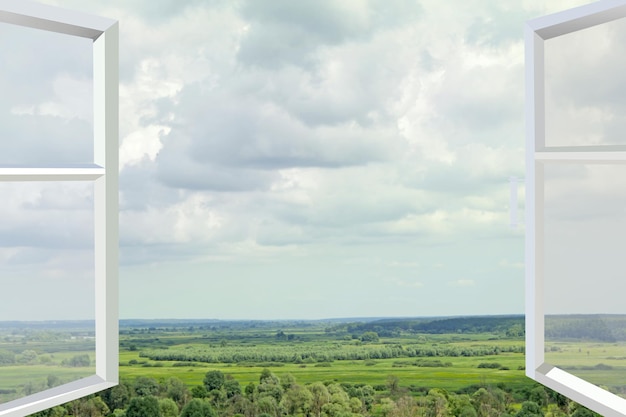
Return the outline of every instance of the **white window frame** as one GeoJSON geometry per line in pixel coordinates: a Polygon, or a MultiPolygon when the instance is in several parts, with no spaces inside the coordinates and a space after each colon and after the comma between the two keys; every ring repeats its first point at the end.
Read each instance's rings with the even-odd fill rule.
{"type": "Polygon", "coordinates": [[[594,146],[570,146],[548,147],[545,141],[545,95],[544,42],[550,39],[626,17],[626,0],[605,0],[532,20],[525,25],[526,103],[526,225],[525,249],[526,287],[526,375],[535,380],[604,416],[626,416],[626,400],[546,362],[544,355],[544,296],[543,288],[544,244],[544,166],[551,164],[565,163],[596,164],[600,163],[626,164],[626,146],[620,145],[594,146]]]}
{"type": "Polygon", "coordinates": [[[96,366],[95,375],[21,398],[0,405],[0,417],[25,416],[102,390],[117,385],[119,355],[118,348],[118,192],[119,94],[118,90],[119,70],[119,30],[117,21],[87,14],[35,3],[25,0],[0,0],[0,22],[92,39],[93,43],[93,91],[94,159],[92,164],[75,165],[0,167],[0,181],[94,181],[94,229],[96,366]]]}

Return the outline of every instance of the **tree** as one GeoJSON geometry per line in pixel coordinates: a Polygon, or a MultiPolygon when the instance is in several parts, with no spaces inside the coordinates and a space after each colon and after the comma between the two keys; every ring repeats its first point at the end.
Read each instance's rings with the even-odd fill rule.
{"type": "Polygon", "coordinates": [[[279,378],[268,370],[269,369],[264,369],[261,374],[260,379],[260,383],[257,388],[259,399],[265,397],[270,396],[274,398],[277,405],[281,401],[283,393],[283,389],[280,383],[279,378]]]}
{"type": "Polygon", "coordinates": [[[203,381],[204,385],[209,392],[213,390],[217,390],[221,389],[225,381],[225,377],[223,373],[217,370],[207,372],[203,381]]]}
{"type": "Polygon", "coordinates": [[[172,399],[177,405],[181,410],[190,399],[191,395],[185,383],[181,379],[174,377],[169,377],[163,385],[164,392],[166,393],[167,397],[172,399]]]}
{"type": "Polygon", "coordinates": [[[316,382],[308,386],[308,390],[309,390],[312,396],[311,401],[311,410],[315,416],[320,417],[324,405],[330,402],[331,396],[327,388],[322,382],[316,382]]]}
{"type": "Polygon", "coordinates": [[[548,404],[548,398],[549,400],[548,394],[545,389],[541,386],[537,386],[531,390],[529,396],[528,395],[528,400],[537,403],[539,406],[544,407],[548,404]]]}
{"type": "Polygon", "coordinates": [[[460,417],[478,417],[478,415],[475,409],[471,406],[467,405],[462,408],[461,409],[459,414],[457,415],[460,417]]]}
{"type": "Polygon", "coordinates": [[[19,357],[19,362],[21,363],[28,364],[32,364],[36,363],[37,357],[37,353],[33,350],[24,350],[19,357]]]}
{"type": "Polygon", "coordinates": [[[541,409],[539,405],[531,401],[524,401],[520,410],[516,415],[516,417],[544,417],[544,414],[541,409]]]}
{"type": "Polygon", "coordinates": [[[513,325],[507,329],[506,334],[507,337],[521,337],[525,335],[525,331],[523,325],[519,323],[513,325]]]}
{"type": "Polygon", "coordinates": [[[207,401],[195,398],[185,405],[185,406],[181,412],[180,417],[217,417],[217,415],[213,409],[207,401]]]}
{"type": "Polygon", "coordinates": [[[102,392],[100,395],[109,408],[109,409],[113,411],[117,409],[121,410],[125,409],[131,396],[131,389],[126,381],[120,381],[119,384],[102,392]]]}
{"type": "Polygon", "coordinates": [[[436,388],[430,390],[425,398],[428,410],[427,415],[429,417],[441,417],[450,415],[449,411],[449,407],[448,394],[446,390],[436,388]]]}
{"type": "Polygon", "coordinates": [[[102,398],[98,396],[94,396],[94,397],[86,399],[81,400],[81,410],[80,415],[86,417],[104,417],[109,415],[110,411],[108,407],[102,399],[102,398]]]}
{"type": "Polygon", "coordinates": [[[61,385],[62,383],[61,379],[57,376],[53,374],[51,374],[47,376],[47,384],[48,388],[52,388],[56,386],[61,385]]]}
{"type": "Polygon", "coordinates": [[[283,389],[283,390],[287,390],[296,384],[296,380],[294,376],[292,374],[288,373],[280,377],[280,383],[283,389]]]}
{"type": "Polygon", "coordinates": [[[339,417],[351,414],[350,405],[350,399],[347,393],[343,390],[339,384],[331,384],[327,387],[329,393],[331,396],[330,403],[326,404],[322,407],[322,411],[329,417],[339,417]]]}
{"type": "Polygon", "coordinates": [[[279,417],[280,413],[280,409],[278,403],[274,397],[270,396],[266,396],[261,398],[257,402],[257,406],[259,413],[263,414],[267,414],[274,417],[279,417]]]}
{"type": "Polygon", "coordinates": [[[391,395],[394,396],[399,392],[399,379],[397,376],[393,375],[388,375],[387,380],[387,386],[391,395]]]}
{"type": "Polygon", "coordinates": [[[505,410],[508,405],[508,397],[506,393],[499,389],[490,389],[480,388],[472,395],[471,400],[476,411],[479,417],[487,417],[500,416],[505,410]]]}
{"type": "Polygon", "coordinates": [[[62,361],[62,365],[64,366],[73,367],[89,367],[91,363],[91,362],[90,358],[88,354],[83,354],[79,355],[76,355],[68,359],[62,361]]]}
{"type": "Polygon", "coordinates": [[[159,383],[153,378],[143,376],[139,376],[135,381],[133,386],[135,393],[139,396],[158,396],[161,388],[159,383]]]}
{"type": "Polygon", "coordinates": [[[209,394],[205,386],[203,385],[197,385],[192,388],[191,393],[192,397],[200,399],[207,398],[209,394]]]}
{"type": "Polygon", "coordinates": [[[126,417],[162,417],[158,401],[156,397],[152,396],[145,396],[143,397],[135,397],[131,399],[126,410],[126,417]]]}
{"type": "Polygon", "coordinates": [[[12,352],[5,350],[0,350],[0,365],[10,365],[15,363],[15,354],[12,352]]]}
{"type": "Polygon", "coordinates": [[[409,396],[404,396],[395,401],[395,405],[389,412],[389,417],[409,417],[418,416],[422,415],[415,399],[409,396]]]}
{"type": "Polygon", "coordinates": [[[363,410],[363,406],[362,401],[355,397],[351,397],[349,401],[349,406],[352,413],[357,414],[361,414],[363,410]]]}
{"type": "Polygon", "coordinates": [[[231,377],[225,381],[223,387],[227,398],[230,399],[236,396],[237,395],[241,395],[242,391],[239,382],[231,377]]]}
{"type": "Polygon", "coordinates": [[[377,342],[379,341],[379,337],[378,333],[371,331],[367,331],[369,332],[365,332],[361,335],[360,340],[363,342],[377,342]]]}
{"type": "Polygon", "coordinates": [[[238,417],[256,417],[257,415],[255,404],[250,400],[246,397],[242,396],[238,396],[233,398],[231,402],[231,407],[230,412],[226,415],[230,415],[238,417]]]}
{"type": "Polygon", "coordinates": [[[370,411],[374,403],[375,397],[375,390],[369,385],[364,385],[364,386],[356,388],[351,396],[353,396],[359,399],[363,405],[366,411],[370,411]]]}
{"type": "Polygon", "coordinates": [[[162,417],[179,417],[179,409],[176,403],[173,399],[167,398],[160,398],[158,402],[162,417]]]}
{"type": "Polygon", "coordinates": [[[450,410],[452,414],[456,416],[473,417],[477,417],[477,413],[470,396],[466,394],[461,394],[450,397],[449,400],[450,410]]]}
{"type": "Polygon", "coordinates": [[[286,411],[288,415],[295,415],[301,413],[305,413],[310,409],[312,397],[311,392],[304,387],[296,383],[293,383],[290,388],[285,391],[281,404],[286,411]]]}
{"type": "Polygon", "coordinates": [[[249,382],[247,386],[245,388],[245,394],[248,399],[252,400],[254,398],[255,390],[256,392],[256,387],[254,383],[253,382],[249,382]]]}
{"type": "Polygon", "coordinates": [[[597,417],[601,415],[597,414],[590,410],[582,406],[578,406],[578,407],[573,413],[570,417],[597,417]]]}
{"type": "Polygon", "coordinates": [[[260,385],[261,384],[266,383],[278,385],[280,384],[280,381],[278,377],[272,373],[269,369],[265,368],[264,368],[261,373],[259,380],[260,385]]]}

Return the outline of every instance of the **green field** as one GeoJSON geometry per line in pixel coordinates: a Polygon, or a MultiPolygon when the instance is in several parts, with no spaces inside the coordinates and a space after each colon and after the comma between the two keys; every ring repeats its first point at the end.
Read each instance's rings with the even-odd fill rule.
{"type": "Polygon", "coordinates": [[[211,370],[219,370],[234,377],[242,386],[258,381],[259,375],[265,367],[278,376],[291,374],[301,383],[312,383],[318,381],[331,381],[354,384],[384,385],[389,374],[397,376],[401,386],[417,388],[438,387],[454,391],[473,385],[492,385],[505,384],[511,387],[526,387],[529,381],[524,374],[523,337],[507,337],[502,333],[485,332],[470,334],[421,334],[399,330],[390,337],[379,337],[377,341],[361,342],[357,329],[351,333],[343,330],[329,331],[329,323],[303,323],[277,322],[226,327],[206,326],[177,327],[128,328],[121,334],[120,377],[131,379],[142,376],[164,379],[174,376],[181,379],[189,386],[201,385],[205,374],[211,370]],[[380,358],[357,358],[378,351],[396,353],[398,357],[380,358]],[[496,364],[494,368],[478,367],[482,364],[496,364]],[[448,366],[431,367],[434,361],[448,366]],[[337,360],[333,355],[351,357],[337,360]],[[201,356],[204,360],[194,360],[194,355],[201,356]],[[280,332],[288,337],[279,339],[280,332]],[[160,356],[172,358],[164,361],[160,356]],[[480,355],[481,351],[492,353],[480,355]]]}
{"type": "Polygon", "coordinates": [[[626,375],[626,344],[622,342],[607,343],[587,341],[576,342],[568,341],[552,341],[547,344],[545,355],[545,361],[574,375],[600,386],[608,388],[612,391],[623,396],[626,394],[624,375],[626,375]]]}
{"type": "Polygon", "coordinates": [[[0,402],[5,402],[95,374],[95,347],[93,327],[91,323],[84,323],[69,323],[59,326],[55,323],[27,323],[19,324],[13,323],[0,325],[0,402]]]}
{"type": "MultiPolygon", "coordinates": [[[[547,415],[573,416],[580,407],[526,377],[524,351],[524,319],[521,315],[453,318],[359,319],[311,321],[123,320],[120,324],[120,385],[95,396],[78,400],[56,411],[66,416],[93,415],[124,415],[135,407],[146,408],[176,404],[172,416],[185,415],[184,407],[209,406],[216,417],[271,415],[279,416],[316,414],[333,417],[349,412],[356,416],[383,417],[393,410],[392,415],[480,415],[515,415],[526,407],[538,407],[547,415]],[[323,407],[312,398],[324,399],[323,407]]],[[[0,324],[0,403],[93,374],[95,362],[93,332],[76,325],[56,329],[47,324],[0,324]]],[[[625,337],[626,317],[596,317],[565,316],[551,318],[546,329],[546,361],[619,394],[624,391],[620,375],[626,370],[625,337]]]]}
{"type": "Polygon", "coordinates": [[[336,361],[327,366],[304,365],[288,364],[276,367],[267,364],[258,366],[241,366],[230,364],[200,364],[192,366],[179,366],[173,367],[171,363],[146,360],[131,352],[122,354],[122,363],[135,359],[139,363],[132,366],[121,366],[120,371],[121,378],[134,378],[140,376],[147,376],[159,379],[165,379],[172,376],[179,378],[190,386],[201,385],[205,374],[211,370],[218,370],[231,375],[243,385],[257,381],[262,370],[268,368],[279,377],[288,373],[293,375],[300,383],[310,383],[318,381],[331,381],[373,385],[384,384],[388,375],[398,375],[403,386],[432,387],[439,387],[454,391],[467,386],[504,383],[511,386],[525,386],[528,382],[523,370],[517,368],[523,366],[524,359],[522,354],[502,354],[496,360],[504,366],[512,366],[514,370],[478,369],[479,361],[494,361],[493,358],[463,358],[441,357],[442,360],[448,360],[454,365],[449,368],[435,368],[419,367],[398,363],[403,361],[395,359],[376,360],[372,362],[364,361],[336,361]]]}
{"type": "Polygon", "coordinates": [[[562,315],[546,317],[546,328],[545,361],[577,376],[622,396],[626,395],[626,384],[624,377],[626,370],[626,317],[621,315],[562,315]]]}

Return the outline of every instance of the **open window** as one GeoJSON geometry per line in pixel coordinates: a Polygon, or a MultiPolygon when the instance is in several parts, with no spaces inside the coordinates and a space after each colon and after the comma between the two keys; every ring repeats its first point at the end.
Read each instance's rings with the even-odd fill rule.
{"type": "Polygon", "coordinates": [[[624,300],[626,285],[623,249],[626,243],[626,139],[623,128],[626,124],[624,94],[626,80],[621,50],[626,38],[626,1],[601,1],[596,3],[529,21],[525,29],[526,57],[526,304],[526,372],[528,376],[605,416],[626,416],[626,304],[624,300]]]}
{"type": "MultiPolygon", "coordinates": [[[[36,219],[31,225],[63,222],[50,236],[51,246],[63,239],[70,241],[79,234],[71,232],[90,229],[85,240],[72,248],[88,252],[83,269],[88,270],[89,285],[71,287],[77,291],[64,304],[91,302],[94,313],[92,322],[88,325],[67,320],[55,334],[62,340],[70,338],[83,349],[94,353],[70,355],[63,359],[68,369],[56,374],[51,371],[44,386],[32,381],[26,381],[27,390],[0,392],[0,417],[25,416],[99,391],[116,385],[118,381],[118,119],[118,26],[117,21],[22,0],[0,0],[0,23],[19,26],[25,29],[88,39],[92,43],[93,65],[93,139],[86,137],[87,141],[93,140],[93,156],[85,160],[67,162],[61,154],[58,163],[48,164],[31,163],[31,159],[25,164],[3,158],[0,162],[0,193],[4,193],[3,199],[13,193],[22,194],[34,188],[41,195],[55,195],[55,201],[78,205],[71,215],[32,210],[36,219]]],[[[0,277],[0,296],[5,306],[11,305],[10,300],[29,295],[11,293],[8,280],[56,273],[45,268],[34,273],[20,275],[19,271],[0,277]]],[[[25,366],[43,352],[28,349],[17,354],[0,345],[5,361],[21,361],[25,366]]],[[[24,310],[14,309],[16,316],[4,322],[4,327],[17,326],[22,332],[29,317],[20,316],[24,310]]],[[[47,282],[33,283],[42,297],[54,297],[56,287],[47,282]]],[[[10,381],[15,377],[0,359],[0,381],[10,381]]],[[[24,336],[19,330],[2,339],[6,348],[24,336]]],[[[28,323],[30,334],[43,334],[36,328],[42,324],[28,323]]],[[[3,148],[15,138],[2,136],[3,148]]],[[[50,361],[60,360],[44,353],[40,359],[50,361]]],[[[3,61],[8,62],[12,57],[3,57],[3,61]]],[[[64,267],[56,264],[61,274],[64,267]]]]}

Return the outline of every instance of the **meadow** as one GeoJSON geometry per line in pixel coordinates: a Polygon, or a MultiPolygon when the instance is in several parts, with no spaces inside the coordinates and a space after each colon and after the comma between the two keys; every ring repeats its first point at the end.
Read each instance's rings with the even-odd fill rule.
{"type": "Polygon", "coordinates": [[[626,396],[626,385],[623,378],[626,373],[626,317],[621,315],[568,315],[566,316],[550,316],[546,318],[546,328],[545,361],[577,376],[622,396],[626,396]]]}
{"type": "Polygon", "coordinates": [[[182,323],[138,328],[137,323],[127,323],[120,336],[120,374],[123,379],[144,376],[163,379],[173,376],[179,378],[189,386],[200,385],[207,371],[218,370],[230,375],[243,386],[258,381],[259,375],[266,367],[278,376],[292,374],[300,383],[311,383],[319,381],[384,386],[389,375],[397,376],[401,386],[416,391],[437,387],[456,391],[468,386],[505,384],[514,387],[528,386],[528,380],[524,374],[524,341],[522,335],[506,336],[506,329],[492,329],[475,333],[416,333],[384,323],[377,325],[377,332],[367,328],[359,328],[360,323],[312,322],[251,322],[196,324],[182,323]]]}
{"type": "MultiPolygon", "coordinates": [[[[110,410],[130,409],[138,404],[134,398],[147,389],[162,402],[172,394],[171,387],[183,384],[187,393],[180,397],[179,412],[193,398],[209,401],[220,416],[249,412],[261,412],[268,377],[282,382],[285,398],[296,393],[292,380],[311,391],[319,384],[354,395],[362,388],[373,395],[357,414],[377,415],[389,399],[400,408],[405,395],[414,399],[413,405],[427,409],[440,393],[448,393],[450,410],[467,400],[477,410],[487,402],[502,412],[517,413],[528,399],[545,409],[559,407],[565,415],[573,415],[577,408],[524,375],[524,316],[484,317],[319,320],[315,321],[121,320],[120,325],[120,386],[115,395],[108,393],[78,403],[96,409],[106,403],[110,410]],[[234,391],[206,391],[207,375],[223,374],[234,391]],[[115,402],[121,392],[126,392],[124,403],[115,402]]],[[[54,324],[0,324],[0,403],[93,374],[95,361],[92,323],[54,324]]],[[[621,395],[624,391],[622,374],[626,369],[624,318],[610,317],[608,328],[599,331],[598,318],[550,317],[546,327],[546,360],[621,395]]],[[[275,407],[288,407],[277,393],[275,407]]],[[[67,411],[68,415],[78,415],[83,411],[67,411]]]]}
{"type": "Polygon", "coordinates": [[[0,402],[5,402],[95,374],[95,335],[93,322],[5,322],[0,324],[0,402]]]}

